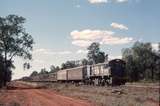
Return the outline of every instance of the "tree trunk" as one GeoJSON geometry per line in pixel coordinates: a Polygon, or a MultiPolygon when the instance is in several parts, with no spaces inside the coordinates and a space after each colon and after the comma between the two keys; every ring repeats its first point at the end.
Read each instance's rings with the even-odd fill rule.
{"type": "Polygon", "coordinates": [[[154,79],[154,71],[152,66],[151,71],[151,78],[153,82],[154,79]]]}
{"type": "Polygon", "coordinates": [[[7,53],[5,51],[5,55],[4,60],[5,58],[4,63],[4,81],[3,86],[6,86],[7,82],[7,67],[8,69],[7,64],[7,53]]]}

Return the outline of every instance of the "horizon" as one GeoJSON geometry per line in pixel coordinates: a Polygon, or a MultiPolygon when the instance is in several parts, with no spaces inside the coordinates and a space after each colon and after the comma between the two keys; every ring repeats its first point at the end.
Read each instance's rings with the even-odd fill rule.
{"type": "Polygon", "coordinates": [[[100,48],[113,59],[116,58],[121,58],[121,50],[124,48],[128,48],[132,46],[135,41],[148,42],[152,42],[153,48],[157,49],[157,45],[160,40],[160,30],[158,30],[160,23],[157,19],[160,19],[160,14],[158,14],[159,6],[160,1],[156,0],[152,1],[138,0],[53,0],[55,1],[47,0],[43,1],[21,0],[16,0],[12,2],[8,0],[1,0],[0,8],[0,13],[2,17],[4,17],[10,14],[15,14],[22,17],[26,18],[26,22],[24,26],[27,32],[33,36],[35,43],[33,53],[33,59],[31,63],[32,68],[28,70],[23,70],[23,59],[16,58],[15,64],[16,68],[13,72],[13,79],[17,79],[28,75],[35,70],[39,72],[41,68],[49,69],[51,65],[60,66],[64,62],[68,60],[78,60],[86,58],[86,50],[87,46],[94,42],[98,42],[101,44],[100,48]]]}

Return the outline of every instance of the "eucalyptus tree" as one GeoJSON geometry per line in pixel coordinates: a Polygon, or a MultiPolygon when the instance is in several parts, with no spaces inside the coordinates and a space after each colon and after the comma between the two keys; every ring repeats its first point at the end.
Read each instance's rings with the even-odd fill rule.
{"type": "Polygon", "coordinates": [[[30,75],[30,77],[33,77],[38,75],[38,72],[37,71],[33,71],[30,75]]]}
{"type": "Polygon", "coordinates": [[[87,56],[90,64],[92,64],[103,63],[105,60],[105,53],[101,51],[100,50],[100,44],[96,42],[94,42],[86,49],[88,49],[88,53],[87,56]]]}
{"type": "Polygon", "coordinates": [[[80,66],[80,61],[78,60],[73,60],[69,61],[65,61],[67,62],[61,64],[61,69],[65,69],[72,68],[80,66]]]}
{"type": "MultiPolygon", "coordinates": [[[[6,83],[7,79],[6,78],[7,74],[7,70],[11,68],[12,65],[11,65],[14,61],[15,58],[13,57],[20,57],[24,59],[25,60],[30,60],[32,59],[32,55],[31,52],[33,48],[34,41],[31,35],[27,33],[24,27],[24,23],[26,22],[26,19],[23,17],[15,15],[9,15],[5,17],[0,17],[0,48],[1,54],[4,59],[4,73],[5,78],[4,79],[6,83]]],[[[28,66],[26,67],[29,68],[29,64],[24,64],[28,66]]],[[[6,84],[5,82],[4,85],[6,84]]]]}
{"type": "Polygon", "coordinates": [[[57,66],[51,65],[50,68],[50,73],[52,73],[56,72],[60,70],[59,66],[57,66]]]}
{"type": "Polygon", "coordinates": [[[128,76],[132,81],[137,81],[142,79],[149,80],[157,80],[157,79],[159,80],[158,76],[160,75],[160,57],[157,51],[154,51],[151,45],[151,43],[147,43],[135,42],[134,46],[128,49],[125,49],[122,54],[123,55],[123,59],[125,60],[127,64],[126,63],[127,72],[129,73],[128,76]]]}

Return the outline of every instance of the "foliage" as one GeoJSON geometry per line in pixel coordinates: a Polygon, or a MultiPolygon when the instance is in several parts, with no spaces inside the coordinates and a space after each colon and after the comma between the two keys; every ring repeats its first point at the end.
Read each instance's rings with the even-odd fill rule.
{"type": "Polygon", "coordinates": [[[46,68],[42,68],[39,74],[48,74],[48,70],[47,72],[46,68]]]}
{"type": "Polygon", "coordinates": [[[95,42],[94,42],[87,48],[88,50],[88,54],[87,55],[89,62],[89,64],[93,64],[102,63],[105,61],[105,53],[101,51],[100,52],[100,48],[99,45],[100,47],[99,43],[95,42]]]}
{"type": "Polygon", "coordinates": [[[160,70],[160,54],[159,56],[158,51],[154,51],[151,45],[151,43],[143,43],[137,42],[130,48],[124,49],[122,54],[123,58],[126,62],[127,74],[130,81],[136,81],[144,79],[147,80],[159,80],[160,70]]]}
{"type": "Polygon", "coordinates": [[[82,59],[82,65],[88,65],[89,63],[90,62],[86,59],[82,59]]]}
{"type": "Polygon", "coordinates": [[[24,22],[25,22],[25,18],[14,15],[10,15],[5,18],[0,17],[0,48],[3,56],[8,60],[12,60],[13,57],[18,56],[23,57],[25,59],[31,59],[32,57],[31,53],[33,46],[33,40],[32,36],[25,32],[25,30],[23,26],[24,22]]]}
{"type": "Polygon", "coordinates": [[[61,69],[65,69],[72,68],[80,66],[80,61],[79,60],[75,61],[74,60],[72,61],[67,61],[64,63],[62,63],[61,68],[61,69]]]}
{"type": "Polygon", "coordinates": [[[30,76],[31,77],[39,75],[38,74],[38,72],[37,71],[33,71],[30,76]]]}
{"type": "Polygon", "coordinates": [[[53,73],[58,71],[59,70],[60,70],[59,66],[57,66],[51,65],[50,68],[50,73],[53,73]]]}
{"type": "MultiPolygon", "coordinates": [[[[31,50],[32,52],[34,42],[32,36],[28,34],[25,30],[24,26],[23,25],[25,22],[25,18],[15,15],[9,15],[5,17],[0,17],[0,51],[1,51],[0,53],[2,56],[4,60],[3,62],[4,64],[4,70],[3,68],[4,74],[5,79],[4,77],[4,83],[5,81],[4,86],[8,80],[9,82],[11,78],[11,69],[13,65],[14,59],[12,58],[17,57],[21,57],[28,60],[32,59],[32,57],[31,50]]],[[[28,66],[26,67],[29,68],[28,66]]],[[[27,65],[29,64],[25,64],[27,65]]]]}

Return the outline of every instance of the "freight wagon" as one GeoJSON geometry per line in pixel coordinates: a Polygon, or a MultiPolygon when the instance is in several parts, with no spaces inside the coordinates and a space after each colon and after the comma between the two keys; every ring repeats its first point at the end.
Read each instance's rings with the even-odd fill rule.
{"type": "MultiPolygon", "coordinates": [[[[68,72],[67,76],[68,74],[68,81],[78,81],[76,82],[81,81],[82,81],[87,78],[87,70],[86,66],[80,66],[82,67],[72,68],[67,70],[68,72]]],[[[88,71],[89,71],[89,70],[88,69],[88,71]]]]}
{"type": "Polygon", "coordinates": [[[81,82],[82,80],[82,82],[88,78],[89,78],[90,74],[89,76],[90,72],[90,66],[79,66],[81,67],[72,68],[58,71],[57,74],[57,81],[66,82],[72,82],[70,81],[74,82],[72,81],[77,82],[81,82]]]}
{"type": "Polygon", "coordinates": [[[30,79],[30,81],[41,82],[53,82],[57,81],[57,75],[56,74],[58,73],[51,73],[47,74],[42,74],[30,77],[29,81],[30,79]]]}
{"type": "Polygon", "coordinates": [[[57,73],[57,81],[59,81],[64,82],[68,80],[68,78],[67,69],[63,70],[59,70],[57,73]]]}

